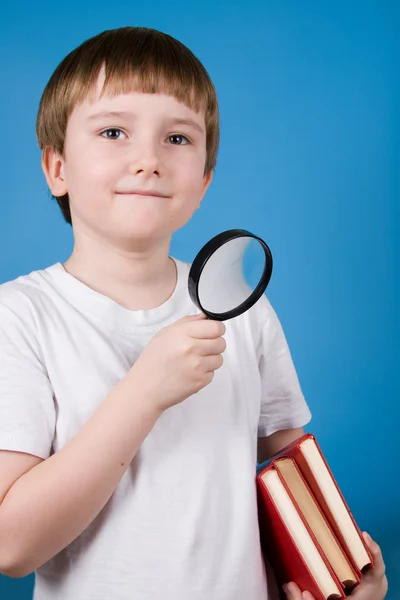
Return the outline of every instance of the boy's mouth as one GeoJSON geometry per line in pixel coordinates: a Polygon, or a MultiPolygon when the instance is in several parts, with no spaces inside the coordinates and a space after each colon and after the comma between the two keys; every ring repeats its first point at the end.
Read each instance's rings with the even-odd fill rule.
{"type": "Polygon", "coordinates": [[[170,196],[164,194],[154,190],[143,190],[137,189],[139,190],[130,190],[117,192],[118,195],[134,195],[141,196],[154,197],[165,198],[169,198],[170,196]]]}

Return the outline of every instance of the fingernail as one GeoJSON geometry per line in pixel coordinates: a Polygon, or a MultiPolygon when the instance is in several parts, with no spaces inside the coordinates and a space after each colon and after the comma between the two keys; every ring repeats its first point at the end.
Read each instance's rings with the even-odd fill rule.
{"type": "Polygon", "coordinates": [[[292,594],[292,587],[290,583],[289,584],[285,584],[283,585],[283,589],[286,595],[286,596],[290,597],[292,594]]]}

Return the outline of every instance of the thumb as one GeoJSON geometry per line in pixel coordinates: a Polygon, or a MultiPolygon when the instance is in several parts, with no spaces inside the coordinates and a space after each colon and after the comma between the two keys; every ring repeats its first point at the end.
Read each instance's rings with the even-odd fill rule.
{"type": "Polygon", "coordinates": [[[178,323],[182,323],[196,321],[203,320],[207,318],[205,314],[204,313],[200,313],[200,314],[186,316],[176,322],[178,323]]]}

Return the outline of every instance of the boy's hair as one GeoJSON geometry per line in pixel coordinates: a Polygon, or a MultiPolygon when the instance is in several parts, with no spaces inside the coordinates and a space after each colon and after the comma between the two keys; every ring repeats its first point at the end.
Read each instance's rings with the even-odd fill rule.
{"type": "MultiPolygon", "coordinates": [[[[214,86],[205,68],[187,47],[169,35],[149,28],[126,27],[105,31],[86,41],[70,53],[57,67],[46,86],[41,99],[37,118],[36,131],[39,145],[42,151],[49,147],[54,148],[63,157],[67,124],[69,118],[75,106],[94,94],[100,70],[105,66],[105,80],[102,93],[112,95],[134,91],[145,93],[163,93],[172,96],[197,112],[203,109],[205,113],[207,157],[206,155],[205,174],[215,168],[219,142],[219,121],[218,104],[214,86]]],[[[71,224],[71,217],[68,194],[56,198],[66,221],[71,224]]]]}

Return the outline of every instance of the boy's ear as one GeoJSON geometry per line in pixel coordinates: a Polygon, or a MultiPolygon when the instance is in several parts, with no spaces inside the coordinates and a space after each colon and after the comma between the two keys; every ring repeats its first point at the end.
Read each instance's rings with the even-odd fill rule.
{"type": "Polygon", "coordinates": [[[64,161],[62,157],[53,147],[47,147],[43,150],[42,157],[42,166],[46,179],[48,185],[53,196],[58,197],[65,195],[68,192],[64,176],[64,161]]]}
{"type": "Polygon", "coordinates": [[[201,202],[212,180],[213,176],[213,170],[210,171],[204,175],[203,182],[203,188],[201,196],[199,200],[199,203],[198,208],[200,208],[201,202]]]}

